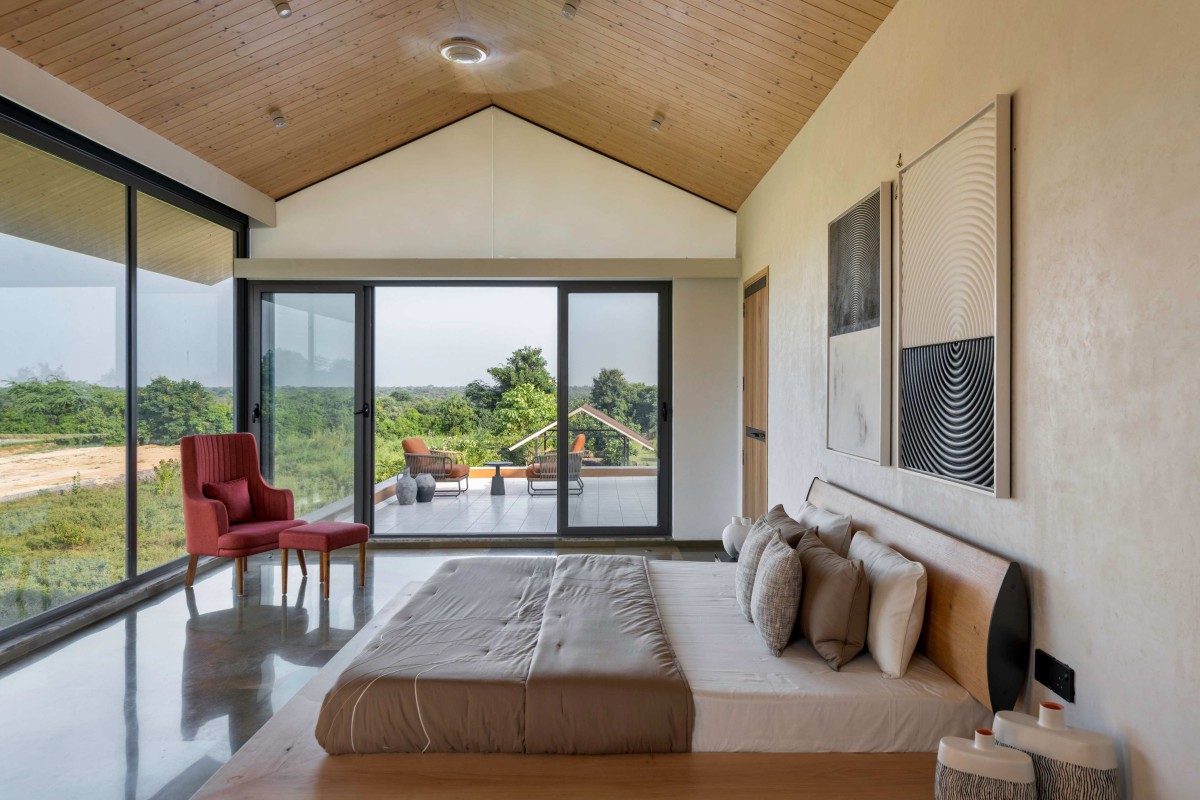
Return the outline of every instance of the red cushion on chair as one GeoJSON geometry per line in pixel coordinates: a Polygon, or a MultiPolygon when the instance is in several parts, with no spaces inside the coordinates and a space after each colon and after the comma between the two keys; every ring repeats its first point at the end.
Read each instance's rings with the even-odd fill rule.
{"type": "Polygon", "coordinates": [[[450,471],[446,473],[444,480],[455,480],[469,475],[470,467],[465,464],[456,464],[451,467],[450,471]]]}
{"type": "Polygon", "coordinates": [[[272,521],[252,521],[231,526],[229,532],[220,536],[218,540],[219,547],[224,550],[240,550],[276,544],[280,533],[299,524],[294,520],[274,520],[272,521]]]}
{"type": "Polygon", "coordinates": [[[233,480],[219,483],[204,483],[202,489],[205,497],[223,502],[227,510],[228,520],[230,525],[246,522],[254,519],[254,511],[250,496],[248,483],[245,478],[238,478],[233,480]]]}
{"type": "Polygon", "coordinates": [[[356,523],[328,522],[319,522],[297,526],[279,534],[279,548],[284,549],[293,549],[326,552],[343,547],[367,541],[369,533],[367,525],[356,523]]]}

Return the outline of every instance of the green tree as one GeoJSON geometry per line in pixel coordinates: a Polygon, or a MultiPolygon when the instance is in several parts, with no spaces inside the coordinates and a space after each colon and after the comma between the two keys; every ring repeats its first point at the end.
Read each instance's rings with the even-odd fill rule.
{"type": "Polygon", "coordinates": [[[547,363],[542,353],[542,348],[527,346],[514,351],[503,364],[488,369],[488,373],[494,383],[490,384],[480,381],[473,381],[466,387],[465,394],[466,398],[473,406],[486,411],[495,410],[505,394],[519,386],[528,385],[541,392],[555,394],[555,382],[547,367],[547,363]]]}
{"type": "Polygon", "coordinates": [[[633,388],[620,369],[602,368],[593,381],[591,393],[591,403],[596,409],[628,425],[631,407],[637,399],[633,388]]]}
{"type": "Polygon", "coordinates": [[[500,438],[514,441],[555,420],[557,411],[555,397],[531,384],[521,384],[504,393],[496,407],[494,416],[495,434],[500,438]]]}
{"type": "Polygon", "coordinates": [[[138,433],[140,443],[175,444],[184,436],[195,434],[208,434],[232,431],[232,408],[216,401],[212,394],[199,382],[190,380],[174,381],[164,376],[158,376],[138,392],[138,433]]]}
{"type": "Polygon", "coordinates": [[[431,412],[436,433],[447,435],[462,435],[468,433],[475,427],[477,414],[474,409],[464,396],[455,394],[434,402],[431,412]]]}

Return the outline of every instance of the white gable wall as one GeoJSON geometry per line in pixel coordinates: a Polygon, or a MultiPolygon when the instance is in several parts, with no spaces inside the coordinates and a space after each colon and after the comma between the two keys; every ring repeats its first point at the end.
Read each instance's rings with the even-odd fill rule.
{"type": "Polygon", "coordinates": [[[252,256],[263,258],[729,258],[735,254],[736,217],[733,213],[495,108],[490,108],[278,201],[276,228],[253,231],[252,256]]]}

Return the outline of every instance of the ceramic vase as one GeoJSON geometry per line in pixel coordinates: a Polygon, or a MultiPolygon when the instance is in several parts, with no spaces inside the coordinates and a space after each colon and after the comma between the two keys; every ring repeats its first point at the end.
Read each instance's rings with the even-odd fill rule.
{"type": "Polygon", "coordinates": [[[730,524],[725,527],[722,534],[722,542],[729,556],[736,557],[740,551],[751,527],[751,518],[742,516],[733,516],[730,524]]]}
{"type": "Polygon", "coordinates": [[[421,503],[432,502],[436,489],[436,482],[432,475],[425,473],[421,473],[416,478],[416,502],[421,503]]]}
{"type": "Polygon", "coordinates": [[[998,712],[993,723],[1000,745],[1029,754],[1033,761],[1040,797],[1058,800],[1116,800],[1120,797],[1119,774],[1116,749],[1111,739],[1099,733],[1067,727],[1063,705],[1058,703],[1042,702],[1037,717],[1011,711],[998,712]]]}
{"type": "Polygon", "coordinates": [[[974,740],[955,737],[945,737],[940,741],[935,775],[934,800],[1034,800],[1038,797],[1033,764],[1029,756],[1008,748],[997,747],[995,734],[989,729],[981,728],[976,731],[974,740]]]}
{"type": "Polygon", "coordinates": [[[397,475],[395,479],[395,494],[397,502],[401,505],[410,505],[415,503],[417,496],[417,481],[410,475],[409,468],[406,467],[401,475],[397,475]]]}

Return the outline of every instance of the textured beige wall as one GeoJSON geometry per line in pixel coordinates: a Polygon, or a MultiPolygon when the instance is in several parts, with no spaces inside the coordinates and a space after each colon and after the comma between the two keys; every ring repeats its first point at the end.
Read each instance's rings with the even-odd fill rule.
{"type": "MultiPolygon", "coordinates": [[[[1075,667],[1078,695],[1068,721],[1116,736],[1130,793],[1139,799],[1200,797],[1200,763],[1193,746],[1200,697],[1200,470],[1200,209],[1195,187],[1200,171],[1200,4],[1192,0],[903,0],[738,214],[738,244],[746,275],[771,265],[770,499],[795,505],[815,473],[1023,562],[1033,585],[1034,643],[1075,667]],[[996,500],[824,451],[826,224],[882,179],[895,179],[897,154],[913,159],[999,93],[1014,94],[1013,500],[996,500]]],[[[1027,703],[1046,698],[1047,690],[1034,684],[1027,703]]]]}

